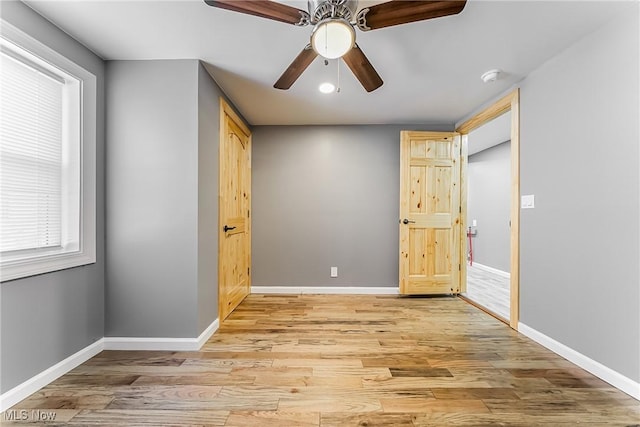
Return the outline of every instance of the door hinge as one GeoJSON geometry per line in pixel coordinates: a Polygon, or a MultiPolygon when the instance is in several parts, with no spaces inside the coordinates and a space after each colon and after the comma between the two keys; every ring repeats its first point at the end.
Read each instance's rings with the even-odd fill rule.
{"type": "Polygon", "coordinates": [[[250,275],[250,267],[248,267],[247,270],[247,274],[250,275]]]}
{"type": "Polygon", "coordinates": [[[250,218],[250,210],[248,210],[247,213],[247,218],[250,218]]]}
{"type": "Polygon", "coordinates": [[[461,271],[461,264],[459,264],[459,271],[461,271]]]}
{"type": "Polygon", "coordinates": [[[459,206],[459,213],[461,213],[461,206],[459,206]]]}

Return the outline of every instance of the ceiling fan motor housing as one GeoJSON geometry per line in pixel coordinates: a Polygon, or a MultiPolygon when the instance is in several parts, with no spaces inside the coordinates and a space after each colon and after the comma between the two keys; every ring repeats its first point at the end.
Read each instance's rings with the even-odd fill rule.
{"type": "Polygon", "coordinates": [[[349,22],[350,22],[354,19],[357,8],[358,2],[357,0],[308,0],[308,8],[311,19],[311,23],[315,24],[325,19],[332,18],[341,18],[349,22]]]}

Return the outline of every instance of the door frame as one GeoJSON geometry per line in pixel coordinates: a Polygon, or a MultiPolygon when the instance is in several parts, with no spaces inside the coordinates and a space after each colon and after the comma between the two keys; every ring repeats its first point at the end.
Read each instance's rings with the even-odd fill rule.
{"type": "MultiPolygon", "coordinates": [[[[457,127],[455,131],[462,135],[461,176],[461,190],[462,230],[467,230],[467,190],[468,180],[467,173],[468,151],[468,134],[473,130],[507,112],[511,110],[511,154],[510,158],[511,172],[511,190],[510,213],[511,222],[510,235],[510,313],[509,326],[518,331],[520,291],[519,275],[520,269],[520,140],[519,89],[516,88],[457,127]]],[[[462,291],[466,291],[466,261],[462,265],[460,277],[462,291]]],[[[467,242],[466,233],[461,232],[460,248],[461,254],[467,254],[467,242]]]]}
{"type": "Polygon", "coordinates": [[[218,159],[219,174],[218,183],[218,315],[221,325],[224,321],[222,314],[223,301],[221,289],[221,284],[223,280],[222,273],[222,257],[221,257],[224,235],[221,231],[224,225],[224,218],[222,218],[222,194],[221,187],[223,182],[221,162],[223,158],[223,141],[227,136],[225,130],[225,120],[227,116],[247,135],[248,139],[247,154],[248,152],[247,167],[248,180],[246,180],[248,200],[249,217],[247,219],[247,223],[246,228],[248,236],[247,261],[249,268],[247,280],[249,288],[249,295],[251,291],[251,217],[250,213],[251,209],[251,191],[252,135],[250,130],[243,120],[223,97],[219,97],[219,109],[220,111],[218,159]]]}

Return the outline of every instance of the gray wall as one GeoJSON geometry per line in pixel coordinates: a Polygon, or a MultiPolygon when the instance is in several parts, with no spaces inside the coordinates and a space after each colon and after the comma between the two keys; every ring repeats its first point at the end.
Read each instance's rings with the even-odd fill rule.
{"type": "Polygon", "coordinates": [[[521,194],[536,194],[536,208],[521,210],[521,322],[636,381],[640,381],[639,178],[639,121],[640,113],[638,4],[627,18],[613,23],[580,41],[540,67],[523,82],[521,88],[521,194]]]}
{"type": "MultiPolygon", "coordinates": [[[[414,125],[400,126],[258,126],[253,129],[252,211],[252,278],[254,286],[356,286],[367,287],[398,286],[399,154],[400,130],[421,130],[414,125]],[[338,266],[338,278],[330,278],[330,266],[338,266]]],[[[445,126],[428,126],[428,130],[451,130],[445,126]]]]}
{"type": "Polygon", "coordinates": [[[218,197],[219,99],[223,93],[198,60],[163,60],[159,61],[108,61],[107,66],[107,119],[108,139],[107,162],[107,251],[106,336],[131,337],[196,337],[218,317],[218,197]]]}
{"type": "Polygon", "coordinates": [[[198,193],[198,71],[200,66],[198,60],[167,60],[163,61],[111,61],[107,63],[107,249],[106,336],[155,337],[197,337],[198,193]]]}
{"type": "Polygon", "coordinates": [[[219,145],[220,127],[219,122],[220,107],[219,99],[222,94],[219,88],[202,65],[198,66],[198,331],[202,332],[218,317],[218,233],[219,145]]]}
{"type": "Polygon", "coordinates": [[[86,69],[97,76],[97,193],[96,263],[90,265],[3,283],[0,285],[1,299],[1,312],[0,316],[2,343],[0,351],[1,393],[3,393],[103,337],[104,331],[104,114],[104,64],[101,59],[20,2],[3,1],[0,9],[2,18],[86,69]]]}
{"type": "MultiPolygon", "coordinates": [[[[510,142],[508,141],[469,156],[467,174],[468,179],[467,214],[467,224],[471,226],[473,219],[477,220],[476,234],[472,239],[474,262],[506,272],[510,272],[510,202],[511,198],[510,157],[510,142]]],[[[473,134],[471,134],[469,144],[473,144],[473,134]]]]}

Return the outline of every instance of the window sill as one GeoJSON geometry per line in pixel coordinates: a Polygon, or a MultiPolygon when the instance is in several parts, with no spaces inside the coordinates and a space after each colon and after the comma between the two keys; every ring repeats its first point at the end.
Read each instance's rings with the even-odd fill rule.
{"type": "Polygon", "coordinates": [[[61,270],[96,263],[95,253],[79,252],[68,252],[57,254],[31,258],[7,261],[2,262],[0,274],[0,282],[5,282],[37,275],[49,273],[61,270]]]}

